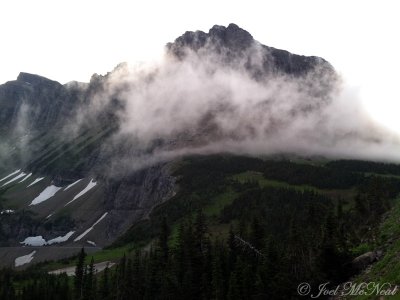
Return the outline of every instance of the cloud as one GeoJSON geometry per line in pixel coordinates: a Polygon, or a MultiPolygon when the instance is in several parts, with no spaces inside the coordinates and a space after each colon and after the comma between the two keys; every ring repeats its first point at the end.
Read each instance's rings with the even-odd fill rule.
{"type": "Polygon", "coordinates": [[[130,66],[126,64],[121,65],[101,80],[101,88],[92,94],[89,106],[84,110],[86,114],[97,114],[110,105],[111,101],[117,99],[121,105],[117,113],[120,123],[119,131],[110,140],[104,151],[109,153],[121,148],[118,159],[113,159],[111,168],[116,171],[128,167],[136,169],[190,154],[207,154],[225,152],[254,156],[279,153],[298,154],[309,156],[325,156],[333,158],[354,158],[395,161],[400,161],[398,136],[374,124],[363,110],[356,90],[346,86],[327,64],[322,61],[313,68],[301,76],[265,69],[266,60],[270,66],[274,64],[273,59],[260,44],[255,42],[238,56],[219,45],[217,52],[214,45],[207,45],[196,51],[185,48],[184,53],[180,58],[167,53],[163,60],[153,64],[130,66]]]}

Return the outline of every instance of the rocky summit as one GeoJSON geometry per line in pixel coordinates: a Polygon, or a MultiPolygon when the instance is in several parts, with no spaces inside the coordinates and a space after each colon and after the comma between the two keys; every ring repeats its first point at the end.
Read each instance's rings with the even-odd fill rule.
{"type": "Polygon", "coordinates": [[[286,74],[297,75],[297,76],[305,74],[317,66],[326,68],[326,71],[333,70],[332,66],[322,58],[314,56],[305,56],[293,54],[287,51],[265,46],[254,40],[251,34],[235,24],[229,24],[227,27],[218,25],[213,26],[208,33],[201,31],[188,31],[178,38],[172,43],[167,44],[167,49],[174,55],[182,59],[189,49],[197,53],[206,52],[208,55],[210,51],[222,53],[230,58],[247,56],[249,61],[251,55],[261,55],[262,65],[264,72],[282,72],[286,74]],[[249,49],[258,45],[260,53],[255,53],[249,49]]]}

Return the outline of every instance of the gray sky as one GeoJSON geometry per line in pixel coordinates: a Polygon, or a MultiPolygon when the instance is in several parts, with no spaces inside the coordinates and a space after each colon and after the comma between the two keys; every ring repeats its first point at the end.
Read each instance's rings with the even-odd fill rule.
{"type": "Polygon", "coordinates": [[[164,45],[173,40],[187,30],[207,30],[215,24],[224,25],[235,23],[250,32],[254,38],[264,44],[300,54],[321,56],[331,62],[344,78],[346,83],[357,91],[366,110],[383,125],[400,132],[400,120],[397,116],[400,106],[399,92],[395,81],[398,77],[400,48],[397,36],[400,24],[398,1],[361,1],[356,0],[342,1],[303,0],[263,1],[208,0],[198,1],[132,1],[115,0],[111,1],[43,0],[1,0],[0,5],[0,32],[2,39],[0,58],[0,83],[14,79],[22,71],[39,74],[64,83],[73,80],[88,81],[93,73],[105,73],[122,61],[135,62],[161,59],[164,45]]]}

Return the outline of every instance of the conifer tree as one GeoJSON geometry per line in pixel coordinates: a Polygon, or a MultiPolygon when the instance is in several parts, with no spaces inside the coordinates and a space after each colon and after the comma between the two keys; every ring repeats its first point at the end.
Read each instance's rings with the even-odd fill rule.
{"type": "Polygon", "coordinates": [[[107,265],[103,272],[103,274],[100,282],[99,293],[99,299],[104,300],[109,300],[110,298],[110,282],[109,273],[110,271],[108,265],[107,265]]]}
{"type": "Polygon", "coordinates": [[[94,260],[92,256],[89,266],[87,267],[87,271],[85,275],[84,281],[83,292],[83,299],[86,300],[90,300],[95,299],[95,277],[94,260]]]}
{"type": "Polygon", "coordinates": [[[82,299],[83,293],[84,275],[86,267],[85,266],[85,262],[86,254],[83,247],[78,255],[78,259],[75,271],[74,286],[75,299],[82,299]]]}

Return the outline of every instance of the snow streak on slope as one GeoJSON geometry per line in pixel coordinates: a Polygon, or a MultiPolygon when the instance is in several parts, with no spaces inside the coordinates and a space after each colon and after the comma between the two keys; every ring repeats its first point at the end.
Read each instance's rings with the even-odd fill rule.
{"type": "Polygon", "coordinates": [[[96,225],[105,218],[108,213],[109,212],[107,212],[103,214],[93,225],[84,232],[81,235],[74,239],[74,242],[79,241],[81,239],[91,231],[94,227],[96,225]]]}
{"type": "Polygon", "coordinates": [[[2,185],[2,187],[11,183],[25,176],[27,174],[23,172],[22,173],[10,180],[2,185]]]}
{"type": "Polygon", "coordinates": [[[97,246],[95,242],[88,240],[87,239],[87,243],[88,243],[93,246],[96,247],[97,246]]]}
{"type": "Polygon", "coordinates": [[[33,260],[34,257],[33,256],[36,252],[37,251],[32,251],[30,254],[16,258],[15,261],[15,267],[16,267],[29,263],[33,260]]]}
{"type": "Polygon", "coordinates": [[[41,192],[39,196],[38,196],[31,202],[30,206],[32,205],[36,205],[42,202],[47,200],[55,195],[61,188],[53,185],[46,187],[46,189],[41,192]]]}
{"type": "Polygon", "coordinates": [[[25,180],[29,178],[32,174],[33,173],[30,173],[20,181],[18,182],[21,183],[25,181],[25,180]]]}
{"type": "Polygon", "coordinates": [[[66,206],[68,205],[86,193],[97,185],[97,183],[92,180],[94,179],[91,179],[91,180],[88,185],[87,185],[85,189],[84,189],[79,193],[70,201],[66,204],[64,205],[66,206]]]}
{"type": "Polygon", "coordinates": [[[46,177],[41,177],[39,178],[38,178],[32,182],[32,183],[27,186],[28,187],[32,186],[45,178],[46,177]]]}
{"type": "Polygon", "coordinates": [[[1,182],[14,175],[18,174],[21,170],[19,170],[21,169],[17,170],[13,172],[5,177],[1,179],[0,178],[0,182],[1,182]]]}
{"type": "Polygon", "coordinates": [[[64,190],[65,191],[69,189],[81,181],[83,179],[80,179],[71,184],[67,186],[64,190]]]}
{"type": "Polygon", "coordinates": [[[65,242],[73,235],[75,231],[71,231],[66,234],[67,235],[57,237],[46,242],[48,243],[45,244],[50,245],[56,243],[60,243],[65,242]]]}

